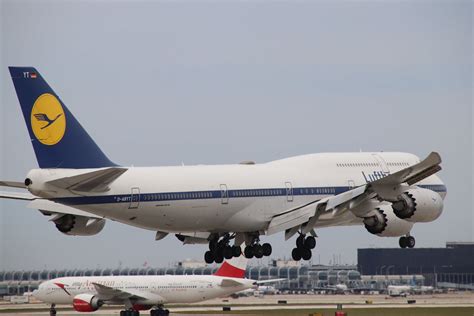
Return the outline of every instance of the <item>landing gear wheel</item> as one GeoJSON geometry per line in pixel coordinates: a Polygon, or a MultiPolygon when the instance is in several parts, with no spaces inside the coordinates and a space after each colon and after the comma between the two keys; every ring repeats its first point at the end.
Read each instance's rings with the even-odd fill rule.
{"type": "Polygon", "coordinates": [[[263,252],[263,256],[270,256],[272,252],[272,246],[268,243],[264,243],[262,246],[263,252]]]}
{"type": "Polygon", "coordinates": [[[407,237],[406,238],[406,244],[408,248],[412,248],[414,247],[416,242],[414,237],[413,236],[409,236],[407,237]]]}
{"type": "Polygon", "coordinates": [[[131,310],[133,311],[130,311],[130,316],[139,316],[140,314],[140,312],[135,310],[131,310]]]}
{"type": "Polygon", "coordinates": [[[206,263],[209,264],[210,264],[214,262],[214,256],[212,252],[213,251],[206,251],[204,257],[206,263]]]}
{"type": "Polygon", "coordinates": [[[315,248],[316,244],[316,240],[313,236],[309,236],[305,238],[304,243],[304,248],[308,249],[310,250],[315,248]]]}
{"type": "Polygon", "coordinates": [[[304,248],[300,250],[301,256],[301,257],[303,260],[307,260],[311,259],[312,254],[310,249],[304,248]]]}
{"type": "Polygon", "coordinates": [[[214,261],[217,263],[222,263],[224,259],[224,257],[222,253],[223,252],[218,252],[215,254],[214,261]]]}
{"type": "Polygon", "coordinates": [[[169,310],[167,309],[158,308],[160,309],[155,309],[150,311],[150,316],[168,316],[169,314],[169,310]]]}
{"type": "Polygon", "coordinates": [[[239,257],[242,253],[241,247],[236,245],[232,246],[232,253],[233,257],[239,257]]]}
{"type": "Polygon", "coordinates": [[[223,257],[226,259],[231,259],[233,256],[233,250],[231,246],[225,246],[225,248],[223,250],[223,257]]]}
{"type": "Polygon", "coordinates": [[[303,248],[304,246],[305,237],[304,235],[300,235],[296,240],[296,247],[299,248],[303,248]]]}
{"type": "Polygon", "coordinates": [[[403,236],[399,238],[399,246],[402,248],[406,248],[408,246],[408,242],[406,237],[404,236],[403,236]]]}
{"type": "Polygon", "coordinates": [[[293,260],[297,261],[301,260],[301,252],[300,248],[293,248],[292,252],[292,256],[293,260]]]}
{"type": "Polygon", "coordinates": [[[257,244],[253,246],[253,250],[255,257],[259,259],[263,257],[263,247],[259,244],[257,244]]]}
{"type": "Polygon", "coordinates": [[[253,247],[251,246],[246,246],[244,252],[245,257],[248,259],[249,259],[253,258],[254,254],[253,251],[253,247]]]}

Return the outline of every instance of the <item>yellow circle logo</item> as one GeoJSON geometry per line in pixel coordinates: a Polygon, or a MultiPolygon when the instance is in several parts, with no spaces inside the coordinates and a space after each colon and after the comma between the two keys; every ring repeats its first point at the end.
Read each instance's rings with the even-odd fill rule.
{"type": "Polygon", "coordinates": [[[30,121],[33,132],[35,136],[42,144],[49,145],[55,145],[63,138],[66,127],[66,120],[64,111],[58,99],[53,94],[45,93],[38,97],[32,108],[30,121]]]}

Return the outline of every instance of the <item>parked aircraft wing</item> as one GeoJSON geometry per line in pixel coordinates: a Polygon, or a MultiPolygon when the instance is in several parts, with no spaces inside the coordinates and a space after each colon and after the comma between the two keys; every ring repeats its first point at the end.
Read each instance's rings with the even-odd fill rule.
{"type": "Polygon", "coordinates": [[[128,170],[127,168],[117,167],[108,168],[99,170],[85,173],[73,176],[61,178],[49,181],[46,183],[60,188],[67,189],[72,191],[89,192],[104,192],[109,190],[109,185],[120,176],[128,170]]]}
{"type": "Polygon", "coordinates": [[[117,289],[103,285],[98,283],[92,282],[98,294],[98,297],[103,300],[114,301],[129,300],[133,301],[140,300],[147,300],[155,302],[163,302],[164,300],[160,295],[154,294],[150,292],[131,290],[126,291],[117,289]]]}
{"type": "MultiPolygon", "coordinates": [[[[47,215],[61,215],[69,214],[73,215],[82,216],[94,219],[102,219],[102,217],[68,206],[48,200],[38,198],[29,203],[27,207],[36,209],[40,210],[43,214],[47,215]]],[[[59,217],[57,216],[52,219],[56,219],[59,217]]]]}
{"type": "Polygon", "coordinates": [[[223,279],[220,285],[222,287],[234,287],[238,286],[245,285],[245,283],[240,281],[244,281],[244,279],[239,280],[233,279],[223,279]]]}
{"type": "Polygon", "coordinates": [[[258,280],[254,282],[255,285],[259,285],[269,283],[275,283],[283,281],[287,281],[289,279],[285,278],[280,278],[278,279],[261,280],[258,280]]]}

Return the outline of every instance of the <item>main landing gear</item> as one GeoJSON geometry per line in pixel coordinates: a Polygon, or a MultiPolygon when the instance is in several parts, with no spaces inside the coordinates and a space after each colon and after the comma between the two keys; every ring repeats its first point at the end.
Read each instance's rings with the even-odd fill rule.
{"type": "Polygon", "coordinates": [[[307,260],[311,259],[312,255],[312,254],[311,250],[315,248],[316,244],[316,240],[315,237],[311,236],[306,236],[302,234],[300,234],[300,235],[296,240],[296,246],[297,247],[292,250],[292,256],[293,260],[298,261],[302,259],[307,260]]]}
{"type": "Polygon", "coordinates": [[[130,309],[128,310],[124,310],[120,311],[120,316],[139,316],[140,314],[140,312],[136,310],[130,309]]]}
{"type": "Polygon", "coordinates": [[[50,316],[56,316],[57,312],[55,308],[55,304],[51,304],[50,310],[49,313],[50,316]]]}
{"type": "Polygon", "coordinates": [[[150,316],[168,316],[170,312],[169,311],[168,309],[158,308],[156,309],[154,309],[150,310],[150,316]]]}
{"type": "Polygon", "coordinates": [[[406,235],[408,236],[403,236],[399,238],[399,244],[401,248],[412,248],[414,247],[416,242],[414,237],[410,235],[406,235]]]}
{"type": "Polygon", "coordinates": [[[258,238],[259,237],[255,238],[251,244],[246,246],[244,250],[244,254],[246,258],[250,259],[254,257],[259,259],[263,257],[264,256],[270,256],[272,252],[272,246],[268,243],[264,243],[262,246],[258,238]]]}
{"type": "Polygon", "coordinates": [[[225,234],[220,241],[216,238],[212,239],[209,243],[209,251],[206,252],[204,258],[205,258],[205,262],[209,264],[214,262],[218,263],[222,263],[224,259],[230,259],[234,257],[239,257],[241,254],[241,247],[236,245],[232,246],[229,245],[230,240],[236,236],[227,234],[225,234]]]}

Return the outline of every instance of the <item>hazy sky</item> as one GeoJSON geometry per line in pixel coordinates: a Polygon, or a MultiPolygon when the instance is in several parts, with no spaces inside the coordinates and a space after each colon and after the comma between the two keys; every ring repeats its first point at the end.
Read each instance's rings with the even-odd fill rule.
{"type": "MultiPolygon", "coordinates": [[[[406,151],[423,157],[433,150],[440,152],[443,159],[441,176],[449,189],[444,212],[436,222],[416,225],[412,231],[419,247],[440,247],[447,241],[473,241],[474,221],[473,212],[472,1],[363,1],[293,2],[207,1],[203,2],[69,1],[1,1],[0,136],[0,179],[23,180],[27,171],[37,165],[7,66],[35,66],[112,160],[119,164],[143,166],[162,165],[234,163],[244,160],[263,162],[300,154],[331,151],[406,151]]],[[[146,261],[155,267],[186,258],[202,259],[205,246],[182,245],[173,235],[157,243],[152,232],[109,221],[101,234],[91,237],[70,237],[59,233],[48,219],[19,201],[0,201],[0,270],[110,266],[139,266],[146,261]]],[[[360,247],[397,247],[398,239],[373,237],[361,227],[320,229],[317,249],[313,253],[316,262],[328,263],[336,253],[347,263],[356,263],[356,249],[360,247]]],[[[282,233],[262,240],[273,242],[275,256],[289,256],[295,240],[285,242],[282,233]]]]}

